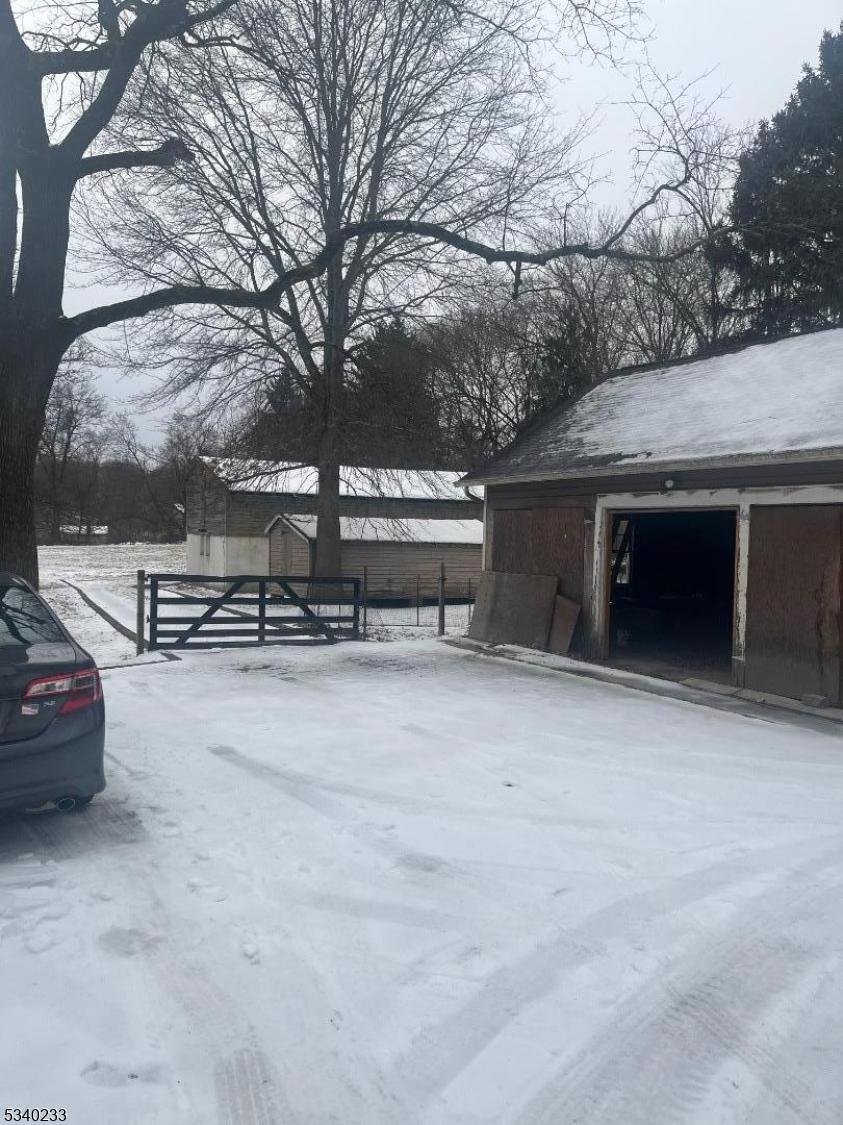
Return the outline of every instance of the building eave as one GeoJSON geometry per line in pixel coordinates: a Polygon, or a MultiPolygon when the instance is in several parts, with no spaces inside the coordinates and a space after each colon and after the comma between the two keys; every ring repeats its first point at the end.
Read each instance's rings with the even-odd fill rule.
{"type": "Polygon", "coordinates": [[[661,460],[657,461],[639,459],[621,462],[590,464],[557,470],[544,468],[463,478],[459,484],[470,487],[536,483],[548,481],[570,481],[647,474],[665,475],[712,469],[739,469],[761,466],[773,467],[791,464],[807,464],[840,460],[843,472],[843,445],[804,451],[795,451],[779,453],[743,454],[706,458],[661,460]]]}

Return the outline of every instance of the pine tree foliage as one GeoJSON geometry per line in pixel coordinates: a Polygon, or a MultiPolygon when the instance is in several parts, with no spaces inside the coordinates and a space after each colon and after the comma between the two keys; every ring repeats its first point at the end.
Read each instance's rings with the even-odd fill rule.
{"type": "Polygon", "coordinates": [[[839,33],[826,33],[821,41],[818,66],[808,66],[786,106],[769,121],[762,123],[751,145],[742,157],[733,199],[731,221],[741,231],[733,242],[733,255],[744,296],[753,306],[755,329],[762,334],[780,333],[839,323],[843,314],[843,24],[839,33]]]}

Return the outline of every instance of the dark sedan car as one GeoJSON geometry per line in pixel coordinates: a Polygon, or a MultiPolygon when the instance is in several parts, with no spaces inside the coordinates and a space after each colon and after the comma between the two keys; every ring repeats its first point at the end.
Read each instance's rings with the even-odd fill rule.
{"type": "Polygon", "coordinates": [[[104,703],[99,674],[94,660],[76,643],[43,599],[21,578],[0,572],[0,809],[35,808],[51,802],[65,811],[84,806],[105,787],[103,766],[104,744],[104,703]]]}

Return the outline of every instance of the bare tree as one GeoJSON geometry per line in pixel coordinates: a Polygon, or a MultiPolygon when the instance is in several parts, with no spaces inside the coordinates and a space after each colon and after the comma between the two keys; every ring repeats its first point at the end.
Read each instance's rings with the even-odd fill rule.
{"type": "MultiPolygon", "coordinates": [[[[157,486],[168,498],[173,510],[175,521],[182,536],[187,535],[186,515],[188,495],[201,470],[201,458],[225,455],[231,443],[228,427],[201,412],[190,413],[178,410],[168,421],[162,445],[156,456],[157,470],[157,486]]],[[[161,508],[160,502],[156,507],[161,508]]]]}
{"type": "Polygon", "coordinates": [[[430,326],[425,334],[425,344],[433,369],[434,394],[440,418],[440,424],[453,457],[470,466],[476,465],[507,444],[535,411],[541,361],[542,315],[535,302],[528,298],[509,303],[498,294],[498,299],[465,305],[455,313],[430,326]]]}
{"type": "Polygon", "coordinates": [[[37,499],[40,507],[47,515],[49,541],[55,543],[61,542],[61,526],[74,522],[81,531],[85,522],[87,503],[96,481],[96,469],[108,442],[108,415],[104,396],[97,392],[90,374],[85,367],[85,352],[77,347],[66,358],[54,382],[46,408],[45,419],[38,449],[37,499]]]}
{"type": "Polygon", "coordinates": [[[627,284],[626,316],[621,318],[633,359],[656,362],[710,349],[739,330],[745,317],[736,300],[736,277],[722,242],[740,155],[747,143],[747,131],[725,126],[716,116],[713,103],[697,99],[692,83],[675,93],[668,82],[651,72],[639,81],[639,95],[634,104],[638,112],[637,157],[640,175],[657,175],[683,160],[691,137],[696,158],[691,174],[665,192],[650,211],[637,217],[630,230],[627,245],[639,255],[617,267],[627,284]],[[693,256],[674,255],[677,248],[700,241],[706,245],[705,253],[693,256]]]}
{"type": "MultiPolygon", "coordinates": [[[[179,79],[168,44],[186,43],[207,68],[209,81],[222,80],[238,45],[235,0],[161,0],[31,4],[26,0],[0,0],[0,514],[0,565],[37,580],[33,498],[34,465],[49,394],[64,353],[85,334],[173,307],[198,306],[275,310],[288,294],[333,269],[345,243],[371,239],[398,235],[437,240],[460,251],[520,269],[566,256],[624,256],[620,244],[626,224],[600,245],[569,241],[546,250],[511,249],[505,223],[493,232],[449,226],[446,213],[433,221],[408,217],[396,198],[395,217],[346,220],[334,215],[323,245],[292,258],[280,246],[255,261],[255,271],[244,274],[236,261],[229,277],[215,259],[174,266],[170,281],[159,284],[147,261],[138,261],[130,276],[136,294],[65,316],[63,304],[71,236],[72,203],[80,185],[102,182],[105,201],[125,173],[146,175],[150,192],[163,200],[164,184],[154,179],[195,163],[191,145],[178,135],[149,141],[145,123],[124,100],[128,86],[141,74],[152,83],[161,68],[176,87],[179,79]]],[[[564,0],[561,6],[562,26],[582,39],[598,31],[608,44],[633,5],[624,0],[564,0]]],[[[522,41],[523,15],[536,9],[531,0],[514,0],[511,9],[451,0],[450,7],[458,16],[454,35],[480,18],[492,28],[510,10],[520,19],[513,38],[522,41]]],[[[278,61],[293,79],[298,64],[292,43],[278,61]]],[[[317,121],[311,143],[328,142],[317,121]]],[[[237,202],[222,198],[218,205],[236,215],[237,202]]],[[[272,20],[272,3],[257,9],[261,19],[272,20]]],[[[109,217],[100,211],[96,220],[101,232],[108,228],[109,217]]],[[[161,255],[169,256],[168,234],[162,231],[161,255]]],[[[292,207],[296,193],[280,185],[292,207]]],[[[251,143],[247,128],[242,143],[251,143]]],[[[330,97],[341,97],[342,85],[330,97]]]]}
{"type": "MultiPolygon", "coordinates": [[[[141,262],[161,283],[188,274],[244,285],[310,259],[350,224],[398,218],[442,225],[455,232],[502,230],[524,241],[547,197],[580,190],[581,174],[572,152],[577,133],[550,141],[543,130],[527,45],[539,34],[534,11],[519,0],[494,0],[477,8],[447,0],[340,0],[307,6],[295,0],[241,0],[230,43],[201,56],[188,49],[170,48],[178,83],[144,81],[137,111],[147,130],[176,137],[198,155],[197,167],[184,168],[163,203],[127,189],[119,199],[127,265],[141,262]]],[[[224,398],[284,377],[310,416],[308,456],[320,469],[316,571],[335,574],[339,564],[339,470],[350,424],[347,390],[356,351],[378,325],[444,298],[457,273],[439,241],[390,233],[363,235],[332,259],[323,275],[284,295],[276,308],[251,313],[224,309],[177,317],[172,395],[198,382],[224,398]]],[[[160,354],[160,335],[156,332],[151,346],[160,354]]]]}

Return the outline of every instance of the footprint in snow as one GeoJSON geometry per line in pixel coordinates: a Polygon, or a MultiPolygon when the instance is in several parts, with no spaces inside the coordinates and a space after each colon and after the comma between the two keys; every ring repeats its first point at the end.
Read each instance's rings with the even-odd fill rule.
{"type": "Polygon", "coordinates": [[[260,951],[257,945],[249,941],[244,941],[241,945],[241,951],[248,961],[253,964],[260,964],[260,951]]]}

